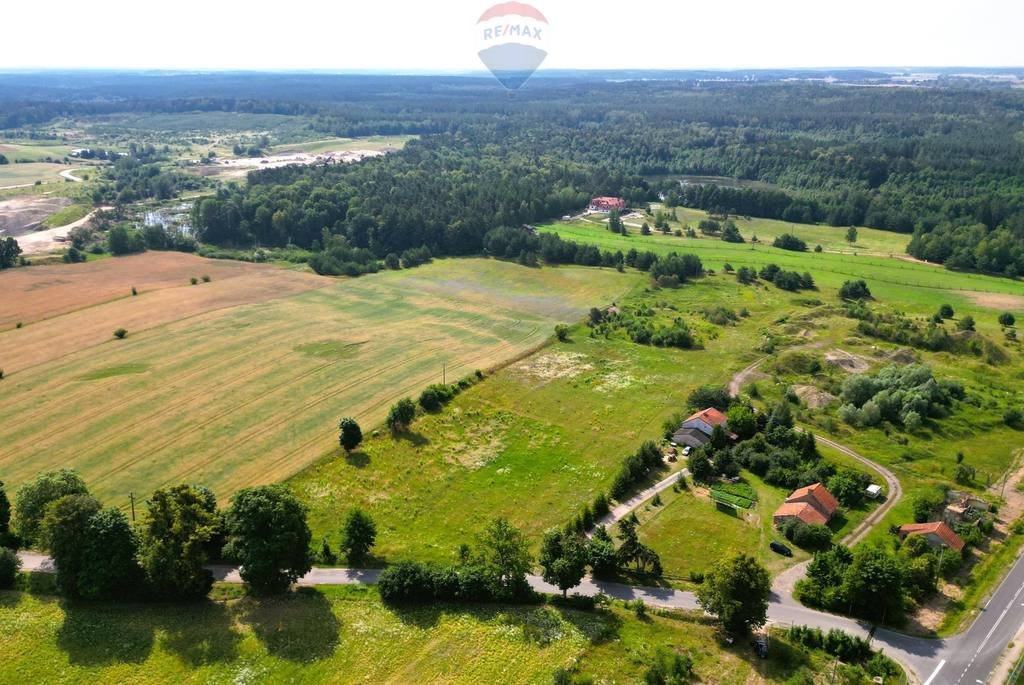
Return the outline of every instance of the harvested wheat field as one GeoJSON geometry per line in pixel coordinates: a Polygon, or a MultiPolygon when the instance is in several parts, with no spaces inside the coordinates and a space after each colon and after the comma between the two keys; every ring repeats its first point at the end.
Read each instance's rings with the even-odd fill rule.
{"type": "Polygon", "coordinates": [[[192,277],[210,276],[212,283],[253,273],[281,271],[271,266],[224,260],[213,260],[178,252],[149,252],[142,254],[69,265],[48,265],[0,272],[0,289],[5,295],[0,301],[0,330],[12,327],[18,322],[28,323],[117,299],[130,297],[132,286],[140,293],[187,285],[192,277]]]}
{"type": "Polygon", "coordinates": [[[79,470],[94,492],[120,505],[129,490],[143,496],[157,486],[181,482],[209,484],[222,499],[241,486],[282,480],[335,447],[338,417],[352,414],[366,429],[380,422],[394,401],[440,379],[444,363],[448,380],[502,364],[547,340],[556,322],[578,320],[589,307],[612,301],[636,285],[636,276],[600,269],[571,267],[531,269],[488,259],[441,260],[420,268],[339,281],[269,267],[217,281],[215,264],[203,262],[214,281],[154,291],[91,307],[0,333],[0,365],[8,370],[0,397],[0,425],[7,426],[0,448],[0,470],[11,488],[43,469],[68,466],[79,470]],[[115,340],[110,332],[121,325],[130,332],[124,340],[115,340]]]}

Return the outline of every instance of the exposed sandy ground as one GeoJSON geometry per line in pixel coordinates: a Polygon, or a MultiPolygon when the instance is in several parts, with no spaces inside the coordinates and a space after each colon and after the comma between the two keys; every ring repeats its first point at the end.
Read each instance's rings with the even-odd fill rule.
{"type": "Polygon", "coordinates": [[[815,409],[827,406],[836,400],[836,397],[811,385],[794,385],[793,390],[800,399],[808,408],[815,409]]]}
{"type": "Polygon", "coordinates": [[[850,373],[862,373],[866,371],[870,368],[868,361],[861,357],[839,349],[833,349],[825,355],[826,362],[850,373]]]}
{"type": "Polygon", "coordinates": [[[21,236],[28,234],[46,218],[63,207],[72,203],[69,198],[56,197],[26,196],[0,201],[0,237],[13,236],[22,244],[21,236]]]}
{"type": "Polygon", "coordinates": [[[218,160],[213,164],[194,168],[195,172],[202,176],[214,176],[230,178],[244,177],[251,170],[276,168],[293,164],[306,165],[333,163],[352,163],[367,158],[385,155],[387,150],[340,150],[320,153],[294,152],[250,158],[233,158],[218,160]]]}
{"type": "Polygon", "coordinates": [[[81,169],[74,168],[61,171],[60,176],[65,179],[72,182],[83,182],[84,179],[75,175],[72,173],[81,169]]]}
{"type": "Polygon", "coordinates": [[[990,293],[974,291],[968,291],[963,294],[980,306],[993,309],[1020,309],[1024,308],[1024,297],[1016,295],[1001,293],[990,293]]]}
{"type": "Polygon", "coordinates": [[[97,211],[113,209],[110,207],[102,207],[81,218],[63,226],[25,234],[19,237],[18,241],[24,255],[42,254],[67,247],[67,236],[73,229],[86,225],[94,217],[97,211]]]}
{"type": "Polygon", "coordinates": [[[14,326],[16,322],[28,323],[129,296],[132,285],[141,293],[188,284],[191,277],[211,276],[213,283],[257,272],[279,271],[273,267],[226,260],[211,260],[179,252],[154,252],[71,265],[50,265],[11,269],[0,272],[0,291],[7,296],[0,298],[0,330],[14,326]]]}

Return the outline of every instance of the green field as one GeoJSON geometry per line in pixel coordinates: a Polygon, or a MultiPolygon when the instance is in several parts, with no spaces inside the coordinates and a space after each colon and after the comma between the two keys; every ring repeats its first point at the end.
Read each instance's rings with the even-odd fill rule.
{"type": "Polygon", "coordinates": [[[33,185],[37,180],[44,184],[59,183],[66,183],[60,176],[60,172],[73,167],[64,164],[40,163],[34,163],[10,164],[0,165],[0,188],[6,188],[12,186],[33,185]]]}
{"type": "MultiPolygon", "coordinates": [[[[96,494],[122,506],[129,491],[145,493],[156,487],[181,482],[203,482],[224,499],[240,486],[281,480],[336,449],[338,418],[351,414],[368,429],[382,421],[392,402],[446,376],[451,381],[527,353],[549,338],[555,322],[579,320],[591,305],[609,302],[636,285],[639,276],[579,267],[531,269],[507,263],[479,260],[441,260],[413,270],[391,271],[352,280],[334,280],[269,267],[245,268],[245,274],[191,286],[188,279],[204,274],[202,259],[183,265],[177,285],[128,297],[130,279],[121,286],[121,299],[99,304],[84,299],[79,310],[36,321],[0,332],[6,376],[0,404],[0,420],[11,426],[0,449],[0,471],[10,490],[42,470],[64,466],[78,469],[96,494]],[[121,325],[131,331],[124,341],[115,341],[110,333],[121,325]]],[[[106,260],[103,267],[58,266],[60,279],[45,271],[13,270],[4,277],[40,280],[25,285],[27,293],[79,279],[82,288],[107,286],[104,269],[131,265],[136,270],[121,278],[146,278],[146,262],[163,259],[158,252],[125,260],[106,260]]]]}
{"type": "MultiPolygon", "coordinates": [[[[338,449],[290,481],[291,488],[310,506],[315,538],[328,533],[336,543],[338,527],[348,507],[363,506],[380,524],[377,553],[390,562],[401,558],[450,560],[460,542],[468,542],[492,516],[505,515],[537,542],[545,528],[563,525],[600,491],[606,490],[623,458],[645,439],[660,439],[662,421],[683,406],[689,393],[701,383],[722,383],[756,356],[751,343],[792,298],[790,294],[739,287],[731,278],[717,276],[677,290],[639,291],[620,302],[674,305],[704,340],[704,349],[676,350],[637,345],[623,338],[590,338],[584,325],[573,328],[569,342],[555,344],[525,360],[508,367],[459,395],[444,411],[417,420],[412,437],[392,438],[387,432],[368,439],[355,455],[346,459],[338,449]],[[747,307],[751,315],[735,326],[713,327],[700,316],[704,308],[720,304],[736,309],[747,307]]],[[[700,548],[688,552],[701,559],[700,548]]]]}
{"type": "Polygon", "coordinates": [[[42,162],[49,158],[53,160],[60,160],[68,156],[74,146],[72,146],[51,141],[40,141],[26,140],[22,141],[12,140],[0,140],[0,154],[5,155],[12,164],[17,160],[26,160],[30,162],[42,162]]]}
{"type": "Polygon", "coordinates": [[[397,135],[393,136],[371,136],[359,138],[334,138],[297,143],[277,145],[270,149],[270,153],[275,154],[291,152],[305,152],[314,153],[351,150],[378,150],[386,148],[400,149],[410,140],[414,139],[418,136],[404,135],[397,135]]]}
{"type": "MultiPolygon", "coordinates": [[[[709,237],[688,238],[654,234],[649,236],[613,234],[600,225],[584,222],[558,222],[539,226],[541,230],[557,233],[567,239],[594,244],[607,251],[650,250],[661,255],[673,251],[697,254],[707,268],[721,270],[727,262],[735,268],[745,265],[758,268],[774,262],[784,269],[812,273],[818,286],[825,286],[829,293],[847,280],[865,278],[876,297],[883,301],[898,303],[907,313],[932,314],[942,302],[949,302],[959,310],[992,318],[992,307],[982,304],[996,296],[1011,296],[1012,307],[1024,311],[1024,282],[986,275],[948,271],[941,267],[882,256],[787,251],[762,244],[733,244],[709,237]]],[[[797,225],[794,232],[836,230],[841,239],[842,229],[797,225]]]]}
{"type": "Polygon", "coordinates": [[[135,604],[96,604],[68,602],[49,595],[0,591],[0,643],[4,648],[0,677],[1,682],[136,683],[368,682],[399,683],[550,683],[556,668],[569,668],[598,682],[639,683],[658,649],[690,654],[702,682],[784,682],[797,673],[825,673],[831,661],[824,655],[790,646],[781,634],[772,638],[773,658],[760,661],[747,645],[721,646],[710,621],[680,613],[655,613],[641,619],[617,606],[589,612],[546,606],[446,605],[394,610],[381,604],[374,589],[366,587],[310,587],[272,600],[238,596],[238,587],[220,586],[214,590],[215,600],[183,605],[135,604]]]}
{"type": "Polygon", "coordinates": [[[43,222],[44,228],[52,228],[64,226],[79,220],[86,216],[93,210],[91,206],[83,204],[73,204],[61,209],[48,217],[43,222]]]}

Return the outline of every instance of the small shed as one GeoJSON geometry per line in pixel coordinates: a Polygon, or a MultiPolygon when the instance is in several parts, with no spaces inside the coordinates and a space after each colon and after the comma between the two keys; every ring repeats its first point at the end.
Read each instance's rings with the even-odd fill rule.
{"type": "Polygon", "coordinates": [[[876,484],[872,484],[866,487],[866,494],[869,498],[873,499],[877,499],[882,493],[882,489],[880,485],[876,484]]]}

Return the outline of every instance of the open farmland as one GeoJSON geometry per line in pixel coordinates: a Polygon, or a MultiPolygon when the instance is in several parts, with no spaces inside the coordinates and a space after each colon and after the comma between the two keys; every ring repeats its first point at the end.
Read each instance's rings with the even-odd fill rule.
{"type": "MultiPolygon", "coordinates": [[[[368,427],[382,420],[391,402],[440,379],[446,363],[449,380],[501,364],[542,344],[558,321],[579,319],[591,304],[612,301],[638,281],[610,270],[575,268],[531,269],[488,260],[440,261],[420,268],[340,281],[271,267],[241,267],[238,277],[218,277],[220,262],[190,260],[176,272],[172,268],[161,277],[182,284],[96,305],[83,295],[80,309],[0,333],[5,377],[0,419],[11,427],[0,450],[0,466],[10,487],[46,468],[75,467],[99,496],[122,498],[129,490],[144,493],[162,484],[205,482],[223,498],[241,486],[282,480],[335,446],[338,417],[351,414],[368,427]],[[212,275],[212,282],[188,285],[189,276],[212,275]],[[110,332],[122,326],[130,332],[125,340],[114,340],[110,332]]],[[[164,256],[145,255],[128,260],[112,259],[59,271],[67,281],[85,273],[78,291],[107,273],[143,268],[147,259],[164,256]]],[[[39,276],[41,285],[54,280],[54,272],[34,267],[3,275],[39,276]]]]}
{"type": "MultiPolygon", "coordinates": [[[[604,225],[579,221],[570,223],[559,222],[538,226],[540,230],[556,233],[566,239],[595,245],[605,250],[626,252],[631,249],[652,251],[658,254],[673,252],[697,254],[707,268],[721,270],[726,263],[737,269],[742,266],[760,268],[772,262],[787,270],[810,272],[819,286],[838,288],[845,280],[866,279],[875,297],[884,301],[899,302],[902,309],[908,313],[931,314],[942,302],[950,302],[958,311],[991,318],[995,305],[1009,308],[1024,306],[1024,282],[974,273],[954,272],[939,266],[900,258],[883,256],[788,251],[763,244],[735,244],[704,236],[694,238],[666,236],[656,232],[649,236],[612,234],[604,225]]],[[[805,229],[811,231],[832,230],[841,238],[844,229],[794,225],[793,231],[799,237],[805,229]]],[[[809,249],[816,244],[808,237],[809,249]]]]}

